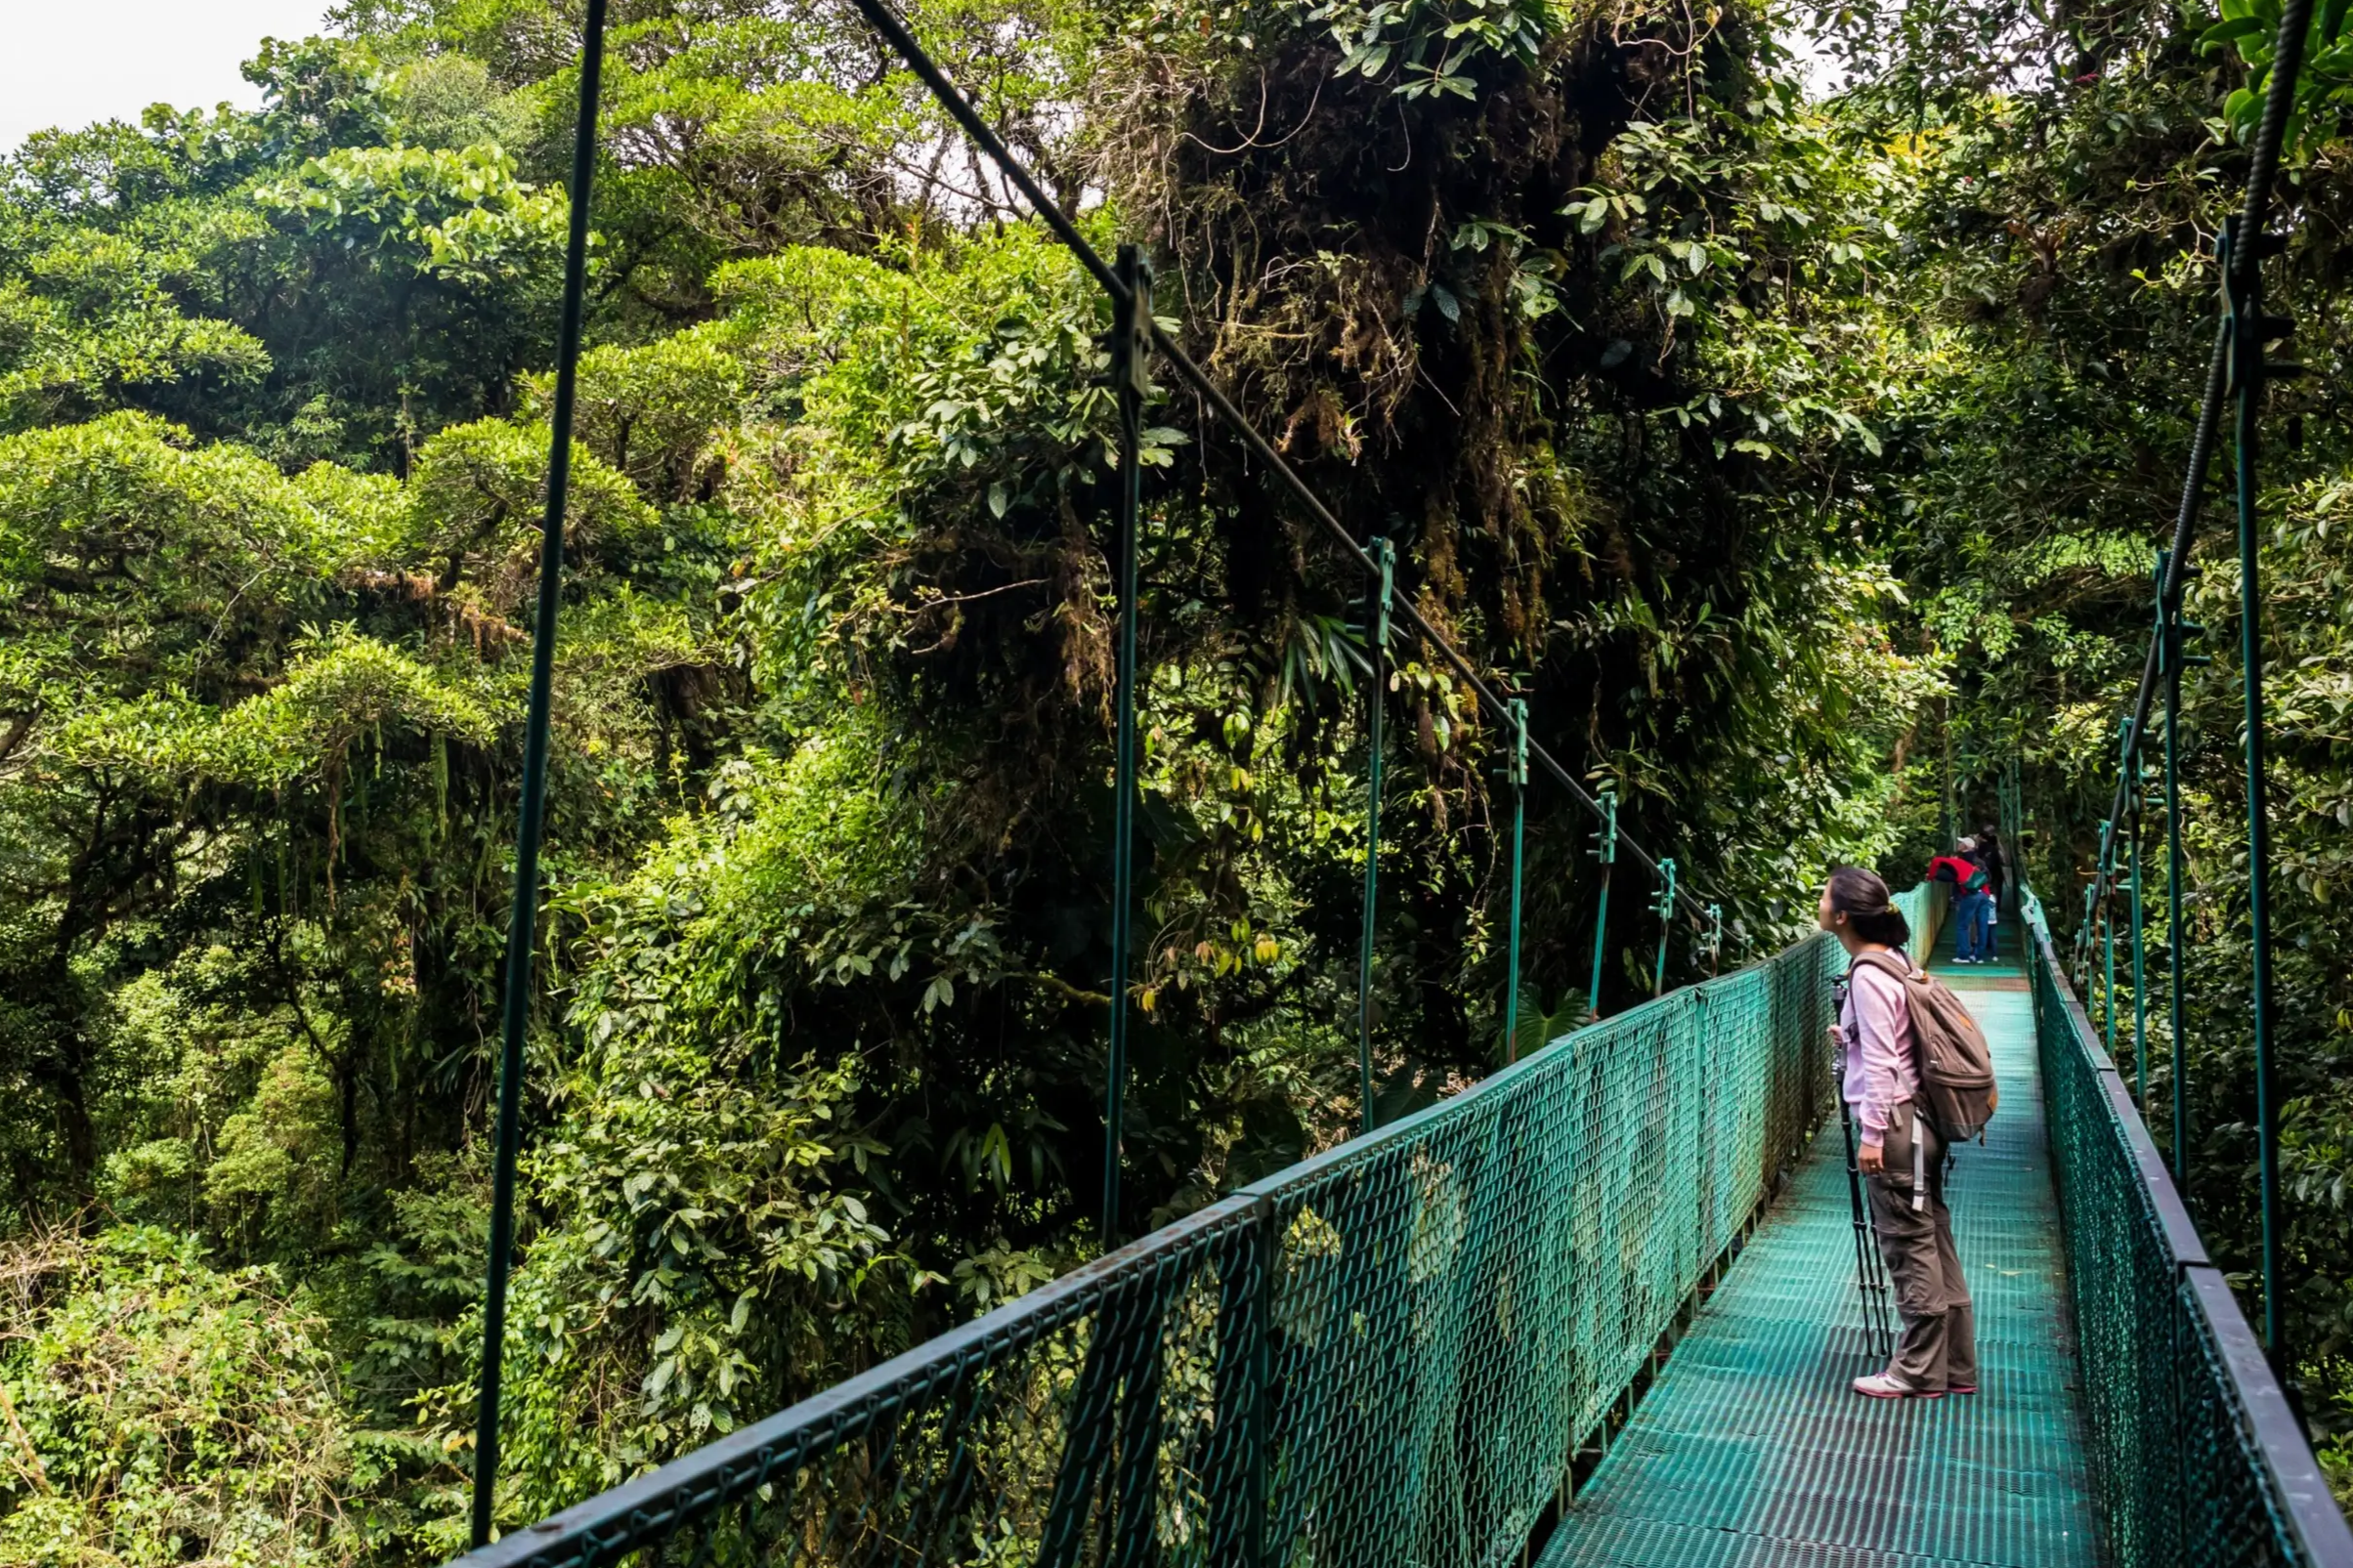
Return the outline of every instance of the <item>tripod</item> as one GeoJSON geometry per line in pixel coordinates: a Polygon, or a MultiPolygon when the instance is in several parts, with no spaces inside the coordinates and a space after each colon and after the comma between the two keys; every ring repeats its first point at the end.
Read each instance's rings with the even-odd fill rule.
{"type": "MultiPolygon", "coordinates": [[[[1878,1358],[1892,1357],[1894,1342],[1889,1307],[1887,1279],[1862,1187],[1855,1124],[1851,1106],[1843,1093],[1843,1052],[1838,1070],[1840,1081],[1839,1106],[1845,1144],[1846,1165],[1857,1260],[1857,1281],[1861,1303],[1866,1353],[1878,1358]]],[[[1834,1013],[1843,1014],[1847,985],[1843,980],[1834,985],[1834,1013]]]]}

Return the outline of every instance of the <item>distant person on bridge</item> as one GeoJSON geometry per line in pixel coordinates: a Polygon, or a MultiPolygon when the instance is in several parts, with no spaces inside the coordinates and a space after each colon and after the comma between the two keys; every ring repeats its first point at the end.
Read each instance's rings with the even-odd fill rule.
{"type": "Polygon", "coordinates": [[[1971,836],[1959,839],[1953,855],[1936,857],[1929,865],[1928,879],[1952,884],[1951,915],[1956,927],[1955,962],[1968,965],[1992,961],[1991,906],[1987,869],[1978,861],[1979,841],[1971,836]]]}
{"type": "Polygon", "coordinates": [[[1887,954],[1908,967],[1909,927],[1881,877],[1858,868],[1835,869],[1818,905],[1818,922],[1840,942],[1850,955],[1847,1000],[1831,1039],[1841,1055],[1842,1093],[1852,1108],[1861,1137],[1859,1165],[1867,1177],[1870,1212],[1904,1327],[1888,1369],[1854,1380],[1855,1391],[1871,1398],[1930,1398],[1977,1392],[1974,1306],[1957,1253],[1943,1191],[1946,1147],[1923,1110],[1923,1080],[1904,983],[1865,955],[1887,954]]]}
{"type": "MultiPolygon", "coordinates": [[[[1986,826],[1977,836],[1978,846],[1977,861],[1987,873],[1989,894],[1992,901],[1989,925],[1997,925],[2008,881],[2006,852],[1994,826],[1986,826]]],[[[1987,955],[1991,956],[1993,950],[1989,942],[1987,955]]]]}

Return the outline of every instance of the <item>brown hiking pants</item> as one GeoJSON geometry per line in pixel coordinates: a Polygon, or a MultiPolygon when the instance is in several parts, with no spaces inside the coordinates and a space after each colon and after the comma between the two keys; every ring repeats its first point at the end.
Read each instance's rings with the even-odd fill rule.
{"type": "Polygon", "coordinates": [[[1974,1335],[1974,1306],[1953,1241],[1949,1213],[1943,1197],[1944,1143],[1912,1105],[1898,1108],[1883,1143],[1883,1170],[1868,1179],[1869,1206],[1880,1249],[1893,1286],[1903,1329],[1889,1371],[1915,1388],[1931,1390],[1977,1385],[1978,1374],[1974,1335]]]}

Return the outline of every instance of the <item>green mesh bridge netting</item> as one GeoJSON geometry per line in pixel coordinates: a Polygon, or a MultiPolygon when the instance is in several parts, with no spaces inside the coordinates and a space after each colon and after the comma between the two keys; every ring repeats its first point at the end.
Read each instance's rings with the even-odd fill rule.
{"type": "Polygon", "coordinates": [[[2121,1564],[2353,1563],[2353,1541],[2256,1338],[2202,1242],[2121,1079],[2066,980],[2039,905],[2027,900],[2028,950],[2050,1140],[2092,1456],[2095,1501],[2112,1561],[2121,1564]]]}
{"type": "MultiPolygon", "coordinates": [[[[1521,1563],[1567,1504],[1580,1454],[1608,1432],[1658,1367],[1696,1298],[1806,1150],[1829,1104],[1829,990],[1842,956],[1825,936],[1569,1035],[1459,1096],[1281,1172],[837,1387],[474,1553],[470,1565],[661,1563],[1122,1565],[1500,1565],[1521,1563]]],[[[2115,1563],[2353,1563],[2353,1543],[2229,1293],[2206,1258],[2029,909],[2035,1007],[2081,1353],[2097,1507],[2115,1563]]],[[[1944,898],[1926,887],[1904,896],[1925,953],[1944,898]]]]}

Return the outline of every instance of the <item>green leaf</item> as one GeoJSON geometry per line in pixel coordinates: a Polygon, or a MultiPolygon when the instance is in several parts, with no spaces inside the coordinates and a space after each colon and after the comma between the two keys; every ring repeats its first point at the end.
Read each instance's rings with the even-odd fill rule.
{"type": "Polygon", "coordinates": [[[2199,47],[2202,52],[2215,52],[2234,40],[2262,30],[2262,22],[2255,18],[2244,16],[2218,22],[2207,28],[2199,36],[2199,47]]]}

